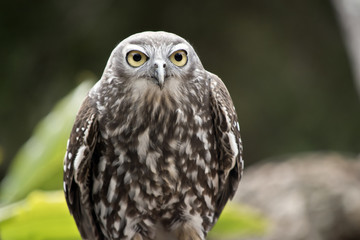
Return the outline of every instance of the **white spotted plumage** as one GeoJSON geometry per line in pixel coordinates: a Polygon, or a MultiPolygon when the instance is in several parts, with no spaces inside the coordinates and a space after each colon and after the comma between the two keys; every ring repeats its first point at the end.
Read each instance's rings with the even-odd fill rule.
{"type": "MultiPolygon", "coordinates": [[[[76,154],[76,157],[73,164],[74,170],[77,171],[79,167],[79,166],[82,161],[84,157],[84,153],[87,148],[87,146],[83,145],[81,146],[80,146],[76,154]]],[[[67,159],[71,160],[70,158],[67,159]]]]}
{"type": "Polygon", "coordinates": [[[145,32],[131,36],[120,43],[112,52],[102,77],[90,91],[77,116],[68,144],[64,165],[64,189],[67,202],[83,238],[94,239],[183,239],[203,240],[218,218],[228,199],[232,198],[237,188],[243,169],[242,148],[236,112],[226,87],[218,77],[206,71],[192,47],[183,39],[173,34],[162,32],[145,32]],[[146,58],[138,67],[131,66],[128,58],[131,51],[141,51],[146,58]],[[170,57],[177,52],[182,52],[181,57],[170,57]],[[180,61],[185,57],[187,61],[180,61]]]}

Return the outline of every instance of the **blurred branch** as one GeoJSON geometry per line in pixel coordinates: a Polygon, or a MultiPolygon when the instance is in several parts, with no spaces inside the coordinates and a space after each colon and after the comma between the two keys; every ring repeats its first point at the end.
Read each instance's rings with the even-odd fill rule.
{"type": "Polygon", "coordinates": [[[347,48],[349,57],[350,57],[352,68],[354,74],[357,91],[360,97],[360,0],[333,0],[334,7],[337,11],[338,17],[342,26],[345,38],[347,48]]]}

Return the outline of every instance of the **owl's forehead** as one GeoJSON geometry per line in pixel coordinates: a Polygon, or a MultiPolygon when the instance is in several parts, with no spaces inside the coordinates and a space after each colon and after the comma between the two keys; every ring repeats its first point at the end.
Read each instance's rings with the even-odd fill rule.
{"type": "Polygon", "coordinates": [[[188,51],[191,47],[189,43],[182,38],[174,34],[163,32],[142,32],[144,33],[139,33],[131,36],[124,40],[119,44],[121,46],[123,54],[131,50],[135,50],[144,51],[149,53],[154,52],[161,52],[168,53],[179,49],[183,49],[188,51]]]}

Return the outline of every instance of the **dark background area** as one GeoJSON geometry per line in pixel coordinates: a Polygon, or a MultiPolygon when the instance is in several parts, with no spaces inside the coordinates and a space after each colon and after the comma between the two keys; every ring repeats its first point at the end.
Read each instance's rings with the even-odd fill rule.
{"type": "Polygon", "coordinates": [[[48,0],[44,1],[1,1],[0,9],[0,147],[3,157],[0,167],[0,179],[4,176],[7,167],[17,150],[29,137],[36,123],[50,111],[55,102],[65,95],[87,76],[95,75],[99,79],[111,52],[118,42],[134,33],[147,30],[163,30],[176,33],[193,44],[206,69],[220,76],[229,89],[238,112],[244,145],[245,159],[247,165],[269,157],[300,152],[329,150],[352,154],[358,153],[360,144],[360,116],[359,105],[339,25],[330,1],[313,0],[299,1],[213,1],[109,1],[64,1],[48,0]]]}

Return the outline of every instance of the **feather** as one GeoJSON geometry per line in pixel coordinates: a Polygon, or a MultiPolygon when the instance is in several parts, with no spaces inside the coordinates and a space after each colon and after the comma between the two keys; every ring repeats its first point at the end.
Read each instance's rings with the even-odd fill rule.
{"type": "Polygon", "coordinates": [[[219,175],[219,191],[217,196],[216,205],[215,219],[217,219],[229,199],[232,199],[236,191],[241,178],[243,169],[242,150],[242,146],[236,113],[229,93],[226,87],[219,77],[213,74],[209,73],[210,84],[211,106],[213,113],[214,126],[218,149],[219,163],[219,167],[218,171],[219,175]]]}
{"type": "Polygon", "coordinates": [[[64,172],[65,194],[69,209],[74,218],[82,237],[85,239],[103,239],[100,235],[99,228],[94,215],[93,206],[90,192],[91,176],[90,174],[92,165],[91,163],[92,156],[95,149],[98,130],[96,121],[94,108],[91,105],[90,99],[86,98],[81,107],[75,121],[70,137],[66,155],[64,161],[67,170],[64,172]]]}

